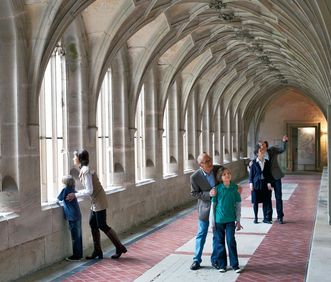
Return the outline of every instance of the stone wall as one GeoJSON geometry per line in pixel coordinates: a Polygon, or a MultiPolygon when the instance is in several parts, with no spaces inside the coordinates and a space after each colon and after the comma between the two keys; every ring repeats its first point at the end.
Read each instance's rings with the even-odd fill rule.
{"type": "MultiPolygon", "coordinates": [[[[0,281],[6,281],[15,279],[61,260],[71,254],[71,239],[67,224],[64,220],[62,208],[56,205],[51,205],[34,211],[28,215],[11,214],[0,218],[0,281]]],[[[109,205],[108,212],[108,223],[119,233],[123,232],[173,209],[190,203],[194,204],[195,200],[190,195],[190,184],[189,179],[191,172],[181,176],[170,177],[157,182],[151,181],[145,184],[138,186],[125,187],[116,192],[108,192],[109,205]]],[[[91,247],[92,243],[88,221],[88,217],[90,204],[88,199],[79,202],[83,216],[83,239],[84,249],[91,247]]],[[[238,181],[246,176],[246,169],[243,159],[226,165],[232,170],[233,178],[238,181]]],[[[103,233],[102,240],[108,240],[103,233]]]]}

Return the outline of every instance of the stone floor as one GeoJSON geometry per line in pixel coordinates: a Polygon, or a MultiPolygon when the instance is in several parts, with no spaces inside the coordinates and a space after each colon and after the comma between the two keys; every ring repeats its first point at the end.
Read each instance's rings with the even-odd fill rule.
{"type": "MultiPolygon", "coordinates": [[[[129,251],[118,260],[110,259],[113,249],[106,251],[104,260],[84,261],[79,263],[61,262],[53,266],[23,278],[19,281],[137,281],[227,281],[331,281],[331,272],[327,267],[323,269],[323,262],[317,253],[324,249],[325,254],[331,253],[327,246],[331,247],[331,236],[330,227],[325,221],[326,214],[317,212],[317,208],[323,208],[322,201],[319,197],[321,174],[312,175],[288,175],[283,180],[284,218],[285,224],[281,225],[274,221],[273,225],[261,223],[253,225],[253,213],[250,201],[250,194],[247,183],[243,181],[242,206],[242,224],[244,229],[236,233],[240,267],[244,269],[241,274],[237,274],[229,268],[226,273],[221,273],[211,267],[210,261],[212,233],[208,235],[203,256],[202,268],[196,271],[190,271],[192,261],[197,223],[197,214],[195,208],[188,208],[156,224],[144,228],[124,240],[129,251]],[[321,244],[317,238],[316,230],[324,233],[329,231],[327,240],[321,244]]],[[[259,212],[260,220],[262,216],[262,208],[259,212]]],[[[278,216],[274,208],[274,219],[278,216]]],[[[329,258],[324,264],[331,263],[329,258]]]]}

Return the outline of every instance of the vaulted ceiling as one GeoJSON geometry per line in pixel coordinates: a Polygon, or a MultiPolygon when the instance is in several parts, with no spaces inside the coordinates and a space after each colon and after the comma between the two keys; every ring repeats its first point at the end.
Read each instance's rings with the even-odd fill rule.
{"type": "Polygon", "coordinates": [[[25,35],[32,54],[30,59],[35,61],[30,71],[30,79],[40,82],[44,68],[55,45],[65,33],[70,33],[70,25],[78,26],[79,33],[85,44],[85,52],[90,65],[89,84],[92,93],[99,90],[105,73],[118,52],[124,49],[127,56],[129,91],[130,97],[135,100],[147,72],[153,69],[157,70],[159,83],[158,87],[159,105],[162,109],[167,98],[168,89],[177,79],[181,81],[181,99],[183,110],[193,89],[198,89],[201,105],[211,96],[215,106],[222,101],[226,111],[230,106],[234,112],[238,111],[247,118],[253,115],[261,101],[266,103],[283,88],[293,88],[313,99],[325,114],[326,105],[330,104],[331,82],[331,0],[226,0],[222,1],[206,0],[62,0],[29,0],[15,2],[16,15],[23,11],[25,27],[29,30],[25,35]]]}

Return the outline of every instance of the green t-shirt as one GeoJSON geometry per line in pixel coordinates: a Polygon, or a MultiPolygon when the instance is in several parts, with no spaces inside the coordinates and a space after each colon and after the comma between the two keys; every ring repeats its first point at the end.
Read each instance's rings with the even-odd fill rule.
{"type": "Polygon", "coordinates": [[[241,202],[241,197],[238,191],[238,186],[231,181],[229,187],[227,187],[222,183],[216,186],[217,191],[217,195],[214,197],[212,197],[212,202],[216,202],[215,213],[215,223],[226,223],[236,221],[236,203],[241,202]]]}

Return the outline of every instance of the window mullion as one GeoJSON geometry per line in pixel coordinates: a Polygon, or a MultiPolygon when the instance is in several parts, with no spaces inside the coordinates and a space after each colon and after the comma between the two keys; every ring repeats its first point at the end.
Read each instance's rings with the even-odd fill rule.
{"type": "MultiPolygon", "coordinates": [[[[45,114],[45,96],[46,92],[45,85],[45,78],[42,83],[40,96],[39,100],[40,124],[40,155],[41,177],[41,198],[42,202],[46,202],[47,200],[47,160],[42,156],[47,156],[46,149],[46,143],[45,114]]],[[[46,73],[45,71],[45,75],[46,77],[46,73]]]]}
{"type": "Polygon", "coordinates": [[[108,155],[107,153],[108,159],[109,168],[108,173],[108,179],[109,183],[112,183],[112,179],[111,177],[114,172],[113,158],[111,156],[115,155],[114,154],[113,139],[113,112],[112,107],[113,103],[112,88],[112,81],[111,72],[109,71],[107,72],[108,92],[108,104],[107,102],[108,107],[107,111],[108,113],[108,138],[107,142],[108,150],[108,155]]]}
{"type": "Polygon", "coordinates": [[[52,137],[51,135],[52,141],[52,179],[53,186],[49,191],[51,195],[55,196],[53,192],[58,181],[58,158],[57,154],[58,150],[57,129],[57,72],[56,55],[51,58],[51,82],[52,88],[51,88],[52,120],[52,137]]]}
{"type": "Polygon", "coordinates": [[[66,72],[65,57],[61,55],[60,59],[61,67],[61,102],[62,122],[61,127],[63,140],[62,141],[61,157],[62,159],[62,169],[64,172],[69,171],[69,165],[67,159],[68,152],[67,131],[67,108],[66,77],[66,72]]]}

